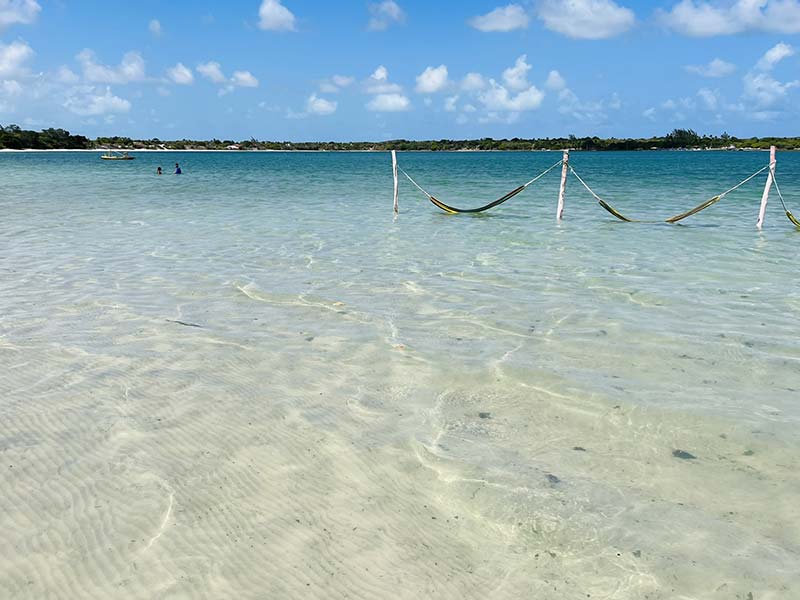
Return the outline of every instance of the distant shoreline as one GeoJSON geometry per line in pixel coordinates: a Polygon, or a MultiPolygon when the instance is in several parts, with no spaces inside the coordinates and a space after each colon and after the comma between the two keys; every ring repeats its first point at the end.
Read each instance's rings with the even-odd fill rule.
{"type": "MultiPolygon", "coordinates": [[[[383,154],[392,151],[387,149],[375,150],[324,150],[302,149],[250,149],[246,150],[212,149],[150,149],[122,147],[118,148],[76,149],[16,149],[0,148],[0,153],[103,153],[111,151],[117,152],[162,154],[167,153],[222,153],[239,154],[272,153],[348,153],[383,154]]],[[[608,152],[768,152],[768,149],[760,148],[742,147],[744,148],[665,148],[597,150],[588,150],[577,148],[567,149],[571,152],[603,153],[608,152]]],[[[421,150],[397,150],[398,153],[429,153],[433,154],[448,153],[559,153],[565,150],[551,149],[504,150],[490,149],[434,150],[421,150]]],[[[800,149],[780,149],[779,152],[796,152],[800,149]]]]}
{"type": "Polygon", "coordinates": [[[14,124],[0,127],[0,149],[23,150],[58,150],[153,152],[181,151],[186,152],[220,151],[225,152],[489,152],[559,152],[564,150],[605,152],[618,151],[680,150],[686,151],[721,150],[768,150],[772,145],[783,151],[800,149],[800,137],[734,137],[725,132],[719,135],[701,135],[690,129],[675,129],[666,135],[637,138],[610,138],[566,136],[551,138],[493,138],[420,140],[394,139],[379,141],[280,141],[258,140],[252,137],[243,141],[213,139],[209,140],[186,139],[164,140],[158,138],[136,139],[126,136],[101,136],[91,139],[82,135],[75,135],[64,129],[45,128],[40,132],[24,130],[14,124]]]}

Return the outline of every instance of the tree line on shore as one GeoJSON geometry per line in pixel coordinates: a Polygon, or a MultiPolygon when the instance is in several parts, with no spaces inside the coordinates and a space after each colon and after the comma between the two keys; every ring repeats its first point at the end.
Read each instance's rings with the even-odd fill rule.
{"type": "Polygon", "coordinates": [[[768,149],[772,144],[783,150],[800,150],[800,137],[737,138],[724,133],[720,135],[701,135],[690,129],[676,129],[664,136],[645,138],[611,138],[587,137],[533,138],[453,140],[448,139],[419,141],[401,139],[378,142],[292,142],[260,141],[253,138],[241,141],[215,139],[203,141],[185,139],[168,141],[158,139],[138,140],[127,137],[99,137],[93,140],[81,135],[73,135],[63,129],[44,129],[40,132],[24,130],[16,125],[0,126],[0,149],[116,149],[209,150],[280,150],[313,151],[517,151],[572,149],[589,151],[697,149],[768,149]]]}
{"type": "Polygon", "coordinates": [[[9,125],[4,127],[0,124],[0,149],[86,149],[92,147],[92,141],[84,136],[74,135],[63,129],[44,129],[39,132],[22,129],[16,125],[9,125]]]}

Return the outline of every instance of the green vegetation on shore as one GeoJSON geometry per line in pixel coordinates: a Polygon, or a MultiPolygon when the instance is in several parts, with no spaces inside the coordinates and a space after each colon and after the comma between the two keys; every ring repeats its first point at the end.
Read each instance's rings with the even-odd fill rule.
{"type": "Polygon", "coordinates": [[[72,135],[67,131],[62,129],[45,129],[39,132],[24,130],[15,125],[4,126],[0,125],[0,149],[85,149],[93,147],[93,142],[84,136],[72,135]]]}
{"type": "Polygon", "coordinates": [[[638,138],[621,138],[577,137],[573,135],[563,138],[532,138],[456,140],[447,139],[422,141],[396,140],[377,142],[291,142],[260,141],[255,139],[240,141],[212,139],[207,141],[185,140],[163,141],[159,139],[137,140],[127,137],[99,137],[93,140],[61,129],[46,129],[39,132],[23,130],[15,125],[0,126],[0,149],[119,149],[206,150],[281,150],[314,151],[465,151],[485,150],[517,151],[574,149],[590,151],[672,149],[768,149],[772,144],[783,150],[800,149],[800,137],[738,138],[724,133],[720,135],[700,135],[691,130],[676,129],[664,137],[638,138]]]}

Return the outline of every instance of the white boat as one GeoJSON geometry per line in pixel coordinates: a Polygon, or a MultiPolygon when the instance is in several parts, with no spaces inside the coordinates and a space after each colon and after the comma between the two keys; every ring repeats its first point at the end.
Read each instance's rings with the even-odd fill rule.
{"type": "Polygon", "coordinates": [[[107,151],[107,152],[99,157],[103,160],[134,160],[136,157],[131,156],[126,152],[107,151]]]}

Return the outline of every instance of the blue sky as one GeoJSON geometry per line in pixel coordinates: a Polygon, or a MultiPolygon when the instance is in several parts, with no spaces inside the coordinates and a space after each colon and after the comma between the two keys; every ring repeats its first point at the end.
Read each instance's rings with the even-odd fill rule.
{"type": "Polygon", "coordinates": [[[800,0],[547,0],[434,2],[421,0],[370,0],[351,2],[268,0],[138,2],[0,0],[0,124],[14,123],[31,128],[57,126],[90,136],[120,134],[132,137],[321,140],[474,138],[478,137],[617,136],[661,135],[676,127],[740,135],[800,135],[800,0]]]}

